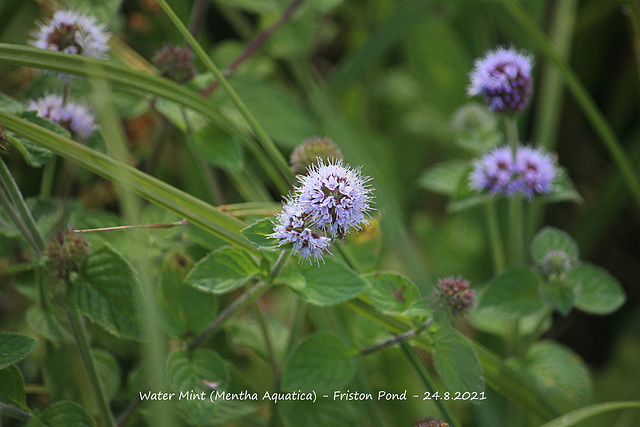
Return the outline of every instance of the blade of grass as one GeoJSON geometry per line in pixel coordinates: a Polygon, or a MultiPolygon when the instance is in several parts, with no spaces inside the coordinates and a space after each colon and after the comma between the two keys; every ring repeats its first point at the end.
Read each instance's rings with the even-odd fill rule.
{"type": "Polygon", "coordinates": [[[23,66],[59,72],[87,78],[103,79],[108,82],[133,91],[139,91],[169,100],[194,111],[202,115],[222,130],[238,137],[243,145],[251,152],[281,193],[285,194],[290,190],[290,186],[269,160],[262,155],[262,151],[256,142],[229,120],[220,114],[212,103],[189,88],[149,73],[131,69],[112,62],[79,55],[69,55],[64,53],[24,46],[0,43],[0,63],[19,66],[23,66]]]}
{"type": "Polygon", "coordinates": [[[66,138],[5,112],[0,111],[0,120],[6,128],[18,135],[24,137],[81,166],[117,184],[125,186],[147,200],[181,216],[190,222],[216,235],[227,242],[238,246],[256,255],[260,253],[240,231],[245,225],[241,222],[221,212],[214,207],[180,190],[134,168],[66,138]]]}
{"type": "Polygon", "coordinates": [[[500,0],[503,6],[511,15],[532,38],[542,53],[552,62],[572,93],[577,103],[601,139],[623,177],[630,193],[639,210],[640,208],[640,182],[626,154],[612,129],[583,85],[569,66],[554,49],[548,38],[522,6],[513,0],[500,0]]]}
{"type": "Polygon", "coordinates": [[[621,401],[619,402],[610,402],[593,405],[577,409],[549,422],[542,425],[541,427],[567,427],[575,425],[580,422],[601,414],[617,410],[632,409],[640,409],[640,401],[621,401]]]}
{"type": "Polygon", "coordinates": [[[294,183],[294,177],[285,158],[265,131],[215,64],[196,40],[165,0],[156,0],[193,50],[195,54],[211,73],[250,127],[276,167],[288,181],[290,183],[294,183]]]}

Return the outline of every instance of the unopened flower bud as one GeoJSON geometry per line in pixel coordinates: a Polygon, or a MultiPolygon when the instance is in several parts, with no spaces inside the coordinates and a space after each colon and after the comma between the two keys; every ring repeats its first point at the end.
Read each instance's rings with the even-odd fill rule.
{"type": "Polygon", "coordinates": [[[461,316],[465,314],[470,310],[475,307],[476,302],[475,291],[469,288],[471,283],[461,277],[449,277],[439,280],[435,290],[436,296],[439,301],[449,312],[453,316],[461,316]]]}
{"type": "Polygon", "coordinates": [[[300,145],[295,148],[291,155],[290,161],[292,170],[295,174],[305,174],[310,165],[316,164],[318,158],[327,161],[343,160],[343,155],[340,149],[331,139],[324,137],[311,137],[306,140],[300,145]]]}
{"type": "Polygon", "coordinates": [[[153,64],[158,70],[162,77],[172,80],[178,83],[185,83],[192,79],[196,74],[196,70],[193,63],[194,57],[193,52],[188,48],[172,45],[165,45],[162,49],[156,52],[152,59],[153,64]]]}
{"type": "Polygon", "coordinates": [[[59,279],[68,279],[71,272],[77,271],[82,263],[90,254],[90,248],[88,243],[82,235],[78,235],[72,230],[60,230],[52,237],[46,247],[44,254],[48,259],[50,265],[59,279]]]}
{"type": "Polygon", "coordinates": [[[541,264],[541,269],[544,275],[549,279],[555,279],[559,278],[569,270],[572,266],[572,262],[569,256],[563,250],[550,250],[544,258],[541,264]]]}
{"type": "Polygon", "coordinates": [[[497,116],[486,107],[476,103],[468,103],[457,110],[454,114],[450,126],[455,135],[456,141],[461,147],[480,153],[497,145],[501,142],[503,137],[498,127],[498,121],[497,116]]]}

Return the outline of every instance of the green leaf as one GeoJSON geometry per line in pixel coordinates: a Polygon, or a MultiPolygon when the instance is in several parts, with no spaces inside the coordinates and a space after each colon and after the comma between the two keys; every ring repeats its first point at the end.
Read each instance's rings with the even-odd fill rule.
{"type": "MultiPolygon", "coordinates": [[[[9,132],[8,134],[16,148],[24,157],[27,162],[30,166],[38,168],[47,163],[52,154],[49,150],[41,147],[24,138],[18,137],[9,132]]],[[[65,129],[59,125],[52,122],[46,119],[39,117],[35,111],[24,111],[16,114],[16,116],[24,119],[31,123],[52,131],[64,137],[70,137],[70,133],[65,129]]]]}
{"type": "Polygon", "coordinates": [[[575,306],[579,309],[588,313],[597,314],[608,314],[618,309],[626,300],[626,296],[624,291],[617,279],[601,268],[588,264],[583,264],[574,268],[567,273],[566,281],[570,284],[578,289],[578,297],[575,306]]]}
{"type": "Polygon", "coordinates": [[[449,389],[453,391],[460,390],[482,392],[484,388],[483,370],[473,348],[467,339],[461,335],[454,329],[448,327],[444,327],[437,332],[434,338],[433,355],[434,365],[442,380],[449,389]]]}
{"type": "Polygon", "coordinates": [[[23,359],[33,350],[37,343],[36,339],[29,336],[16,333],[6,332],[0,332],[0,369],[17,363],[23,359]]]}
{"type": "Polygon", "coordinates": [[[531,249],[533,258],[537,264],[542,264],[542,263],[549,252],[554,251],[562,251],[569,257],[570,261],[575,262],[579,260],[579,252],[577,244],[566,232],[550,227],[546,227],[537,233],[533,240],[531,249]]]}
{"type": "Polygon", "coordinates": [[[326,393],[338,390],[350,382],[355,373],[355,364],[348,350],[340,338],[334,335],[323,333],[310,336],[298,345],[284,364],[282,375],[282,391],[310,391],[314,390],[318,393],[326,393]]]}
{"type": "Polygon", "coordinates": [[[194,136],[193,141],[193,145],[196,151],[206,160],[213,165],[230,170],[241,170],[243,167],[243,153],[241,147],[233,136],[222,130],[216,124],[208,124],[199,130],[194,136]]]}
{"type": "Polygon", "coordinates": [[[186,280],[187,284],[201,290],[215,294],[222,294],[230,292],[238,288],[259,272],[259,267],[254,258],[244,251],[240,249],[231,247],[224,247],[214,251],[199,261],[190,272],[187,276],[186,280]]]}
{"type": "Polygon", "coordinates": [[[592,383],[588,369],[579,357],[569,349],[559,344],[552,342],[538,342],[533,345],[525,357],[524,365],[527,372],[541,390],[552,399],[561,410],[566,411],[584,405],[590,400],[592,389],[592,383]]]}
{"type": "Polygon", "coordinates": [[[138,304],[136,297],[136,287],[140,285],[132,267],[124,257],[110,246],[104,245],[93,252],[83,264],[78,272],[77,278],[72,282],[71,301],[75,308],[84,314],[107,331],[116,336],[136,340],[140,339],[141,334],[138,324],[137,316],[138,304]]]}
{"type": "Polygon", "coordinates": [[[161,291],[160,296],[165,322],[170,332],[174,335],[180,337],[193,333],[200,332],[212,319],[218,311],[218,300],[216,296],[193,287],[185,285],[185,278],[193,265],[191,258],[179,251],[172,251],[164,259],[160,268],[160,275],[161,291]]]}
{"type": "Polygon", "coordinates": [[[265,250],[270,251],[279,250],[278,243],[279,243],[277,239],[266,237],[274,232],[274,225],[271,219],[266,218],[257,221],[242,230],[242,233],[257,247],[261,250],[265,250]]]}
{"type": "Polygon", "coordinates": [[[30,327],[40,336],[54,342],[72,342],[72,338],[68,331],[61,326],[56,319],[54,314],[48,309],[42,309],[39,305],[35,304],[28,309],[26,317],[30,327]]]}
{"type": "Polygon", "coordinates": [[[363,276],[372,285],[365,292],[371,301],[371,303],[383,312],[388,314],[397,313],[401,313],[407,310],[411,304],[420,298],[420,294],[416,285],[409,279],[397,273],[389,272],[375,272],[363,276]]]}
{"type": "Polygon", "coordinates": [[[85,3],[90,10],[93,15],[98,19],[98,22],[106,24],[110,23],[113,19],[121,4],[123,0],[84,0],[85,3]]]}
{"type": "Polygon", "coordinates": [[[232,373],[227,363],[211,350],[196,350],[190,353],[185,351],[176,351],[169,356],[167,363],[168,376],[175,390],[179,391],[205,395],[205,400],[178,399],[182,409],[181,414],[194,425],[218,425],[247,415],[255,411],[257,406],[248,401],[215,399],[212,403],[209,399],[212,393],[217,393],[202,382],[205,381],[218,383],[217,391],[234,393],[244,390],[240,384],[234,384],[232,373]]]}
{"type": "MultiPolygon", "coordinates": [[[[301,12],[289,20],[275,32],[271,36],[267,42],[266,46],[270,54],[277,58],[290,59],[300,59],[305,56],[310,54],[316,42],[316,36],[319,26],[319,20],[314,14],[301,12]]],[[[272,16],[273,20],[278,18],[276,16],[272,16]]]]}
{"type": "Polygon", "coordinates": [[[558,168],[553,183],[552,191],[549,193],[541,196],[540,200],[545,203],[561,202],[566,201],[580,203],[584,200],[577,191],[573,183],[563,168],[558,168]]]}
{"type": "Polygon", "coordinates": [[[259,13],[274,12],[279,10],[279,2],[275,0],[217,0],[220,4],[245,10],[249,12],[255,13],[259,13]]]}
{"type": "Polygon", "coordinates": [[[557,281],[553,281],[549,283],[544,283],[541,287],[542,297],[547,302],[556,310],[565,316],[568,315],[577,299],[577,289],[573,286],[565,282],[557,281]]]}
{"type": "Polygon", "coordinates": [[[94,423],[84,407],[76,403],[69,401],[62,401],[51,404],[44,412],[40,418],[35,417],[31,419],[27,425],[29,427],[43,426],[52,427],[57,427],[61,426],[70,427],[94,427],[94,423]]]}
{"type": "MultiPolygon", "coordinates": [[[[248,316],[244,316],[239,319],[228,322],[226,328],[232,343],[237,346],[245,346],[257,351],[255,352],[267,361],[269,357],[269,352],[261,326],[256,320],[248,316]]],[[[287,349],[289,334],[288,328],[271,316],[266,316],[266,325],[269,331],[274,352],[279,360],[283,359],[287,349]]]]}
{"type": "Polygon", "coordinates": [[[11,113],[17,113],[25,109],[25,105],[22,103],[4,94],[0,93],[0,110],[11,113]]]}
{"type": "Polygon", "coordinates": [[[611,402],[596,404],[578,409],[567,413],[555,419],[540,426],[541,427],[568,427],[576,425],[581,422],[605,413],[618,410],[633,409],[640,409],[640,401],[623,401],[619,402],[611,402]]]}
{"type": "Polygon", "coordinates": [[[466,173],[469,169],[469,162],[461,160],[451,160],[436,165],[425,171],[419,179],[418,184],[422,187],[431,191],[449,196],[454,196],[458,190],[460,181],[465,177],[466,173]]]}
{"type": "Polygon", "coordinates": [[[0,370],[0,403],[11,405],[27,411],[25,389],[23,377],[19,369],[16,366],[12,365],[0,370]]]}
{"type": "Polygon", "coordinates": [[[329,400],[318,396],[317,402],[303,400],[299,401],[284,401],[278,402],[278,410],[284,423],[285,427],[296,427],[300,426],[311,427],[324,427],[328,426],[337,427],[352,427],[361,425],[358,414],[354,409],[352,405],[345,401],[332,401],[332,393],[329,400]]]}
{"type": "Polygon", "coordinates": [[[107,400],[113,399],[119,391],[121,384],[121,370],[118,361],[107,351],[99,349],[95,349],[93,350],[99,376],[102,383],[104,392],[107,400]]]}
{"type": "Polygon", "coordinates": [[[497,277],[489,283],[480,300],[478,308],[485,310],[490,310],[498,315],[511,316],[521,316],[531,314],[541,310],[545,306],[540,296],[539,288],[542,283],[541,277],[530,270],[522,268],[511,270],[497,277]]]}
{"type": "MultiPolygon", "coordinates": [[[[494,195],[484,192],[480,192],[476,190],[472,190],[469,186],[468,173],[465,173],[458,183],[457,189],[454,194],[447,207],[448,212],[456,212],[468,209],[479,205],[491,199],[494,195]]],[[[469,173],[472,169],[468,169],[469,173]]]]}
{"type": "Polygon", "coordinates": [[[340,264],[331,259],[326,259],[325,264],[320,267],[306,264],[300,267],[300,272],[306,281],[306,286],[300,290],[296,290],[304,300],[312,304],[322,306],[334,305],[346,301],[359,295],[368,288],[368,283],[343,264],[340,264]]]}

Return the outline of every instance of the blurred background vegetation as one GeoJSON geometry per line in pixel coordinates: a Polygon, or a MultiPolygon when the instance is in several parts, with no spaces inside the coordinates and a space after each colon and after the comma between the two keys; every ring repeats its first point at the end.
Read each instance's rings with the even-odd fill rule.
{"type": "MultiPolygon", "coordinates": [[[[482,209],[478,208],[458,213],[447,213],[447,199],[420,187],[423,171],[441,161],[469,156],[456,143],[450,124],[453,113],[467,102],[466,87],[474,59],[497,45],[512,45],[535,54],[535,93],[532,105],[520,119],[522,141],[552,148],[584,200],[579,204],[566,202],[545,207],[542,223],[563,229],[578,241],[583,258],[610,271],[625,288],[629,300],[619,312],[605,318],[573,312],[567,317],[558,316],[545,337],[562,341],[582,356],[595,374],[594,402],[640,398],[640,229],[639,212],[603,144],[526,29],[504,8],[506,1],[462,0],[310,0],[301,2],[291,19],[276,30],[261,48],[240,65],[230,81],[287,156],[299,142],[316,133],[334,138],[351,164],[362,164],[366,174],[373,176],[382,242],[377,264],[409,275],[425,291],[442,276],[463,275],[478,287],[492,275],[482,209]]],[[[640,159],[640,14],[640,2],[617,0],[527,0],[519,2],[551,39],[557,51],[569,63],[611,125],[637,172],[640,159]]],[[[111,59],[139,68],[148,68],[153,53],[167,42],[185,43],[154,0],[85,0],[85,4],[100,15],[116,36],[111,59]]],[[[254,36],[279,19],[289,0],[211,0],[197,35],[219,66],[228,66],[254,36]]],[[[136,95],[118,91],[116,99],[136,166],[144,169],[153,153],[163,107],[136,95]]],[[[208,196],[185,145],[173,142],[184,137],[165,125],[160,138],[164,143],[155,162],[154,175],[207,200],[208,196]]],[[[36,19],[48,16],[54,3],[43,0],[0,0],[0,42],[25,44],[36,19]]],[[[25,100],[44,93],[53,85],[52,76],[30,69],[1,66],[0,92],[25,100]]],[[[79,171],[65,194],[78,198],[86,207],[117,210],[114,188],[108,182],[79,171]]],[[[37,195],[41,172],[31,169],[15,154],[10,163],[26,196],[37,195]]],[[[7,288],[0,289],[0,324],[10,324],[22,313],[20,297],[7,288]]],[[[217,170],[226,204],[245,200],[228,164],[217,170]]],[[[188,23],[194,0],[171,0],[171,7],[188,23]]],[[[266,182],[250,153],[245,152],[235,168],[255,169],[259,180],[266,182]]],[[[622,412],[609,425],[636,425],[639,415],[622,412]]],[[[376,369],[390,369],[400,359],[387,352],[376,369]]],[[[189,85],[202,89],[211,80],[203,74],[189,85]]],[[[212,96],[222,109],[230,109],[220,90],[212,96]]],[[[281,199],[276,189],[267,184],[265,198],[281,199]]],[[[376,228],[360,239],[377,239],[376,228]]],[[[398,387],[405,388],[401,374],[397,377],[398,387]]],[[[76,95],[81,96],[83,87],[75,84],[76,95]]]]}

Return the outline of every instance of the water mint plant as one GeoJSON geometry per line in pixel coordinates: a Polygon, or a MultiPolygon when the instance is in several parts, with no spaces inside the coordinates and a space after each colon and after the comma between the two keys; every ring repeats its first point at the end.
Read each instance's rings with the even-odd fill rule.
{"type": "MultiPolygon", "coordinates": [[[[637,359],[637,338],[621,325],[634,317],[632,292],[628,302],[624,286],[635,282],[633,239],[637,219],[629,205],[640,190],[634,171],[633,105],[639,82],[623,76],[637,76],[633,54],[616,33],[616,49],[607,49],[606,21],[580,23],[581,37],[573,37],[567,18],[590,15],[582,2],[528,5],[508,1],[380,2],[373,16],[352,2],[249,2],[183,0],[175,12],[172,1],[137,2],[93,1],[80,11],[58,9],[47,22],[28,25],[51,11],[46,1],[27,7],[0,6],[0,58],[6,77],[0,83],[1,164],[0,168],[0,425],[190,426],[237,425],[396,427],[409,425],[518,427],[563,424],[599,413],[615,424],[615,411],[640,407],[633,393],[637,368],[619,358],[637,359]],[[544,10],[555,16],[530,18],[526,10],[544,10]],[[614,122],[605,120],[613,112],[594,108],[616,104],[614,122]],[[607,339],[589,347],[603,329],[607,339]],[[619,67],[594,67],[615,60],[619,67]],[[561,95],[576,97],[562,105],[561,95]],[[101,107],[97,116],[86,106],[101,107]]],[[[639,12],[624,3],[630,23],[639,12]]]]}

